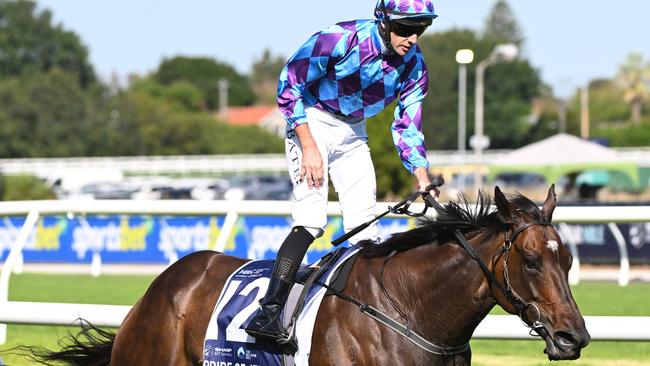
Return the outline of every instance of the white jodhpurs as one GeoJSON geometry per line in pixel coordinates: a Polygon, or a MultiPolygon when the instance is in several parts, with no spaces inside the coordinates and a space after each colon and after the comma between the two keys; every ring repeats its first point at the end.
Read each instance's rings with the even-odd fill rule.
{"type": "MultiPolygon", "coordinates": [[[[376,181],[374,169],[367,141],[366,124],[365,120],[348,120],[312,107],[306,109],[307,122],[311,133],[315,140],[323,160],[324,172],[323,187],[309,189],[306,180],[300,181],[300,169],[302,158],[302,151],[299,140],[294,131],[288,127],[285,144],[290,176],[293,183],[294,200],[292,209],[293,225],[306,227],[315,237],[321,236],[327,223],[328,188],[330,178],[338,195],[343,215],[343,223],[345,233],[374,218],[376,211],[376,181]]],[[[379,239],[378,231],[375,223],[351,238],[348,242],[355,243],[365,238],[375,241],[379,239]]]]}

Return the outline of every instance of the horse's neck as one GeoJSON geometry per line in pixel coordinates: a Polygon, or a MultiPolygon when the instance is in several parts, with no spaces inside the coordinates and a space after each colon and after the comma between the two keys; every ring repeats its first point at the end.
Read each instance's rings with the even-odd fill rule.
{"type": "MultiPolygon", "coordinates": [[[[417,288],[416,293],[404,294],[400,296],[401,302],[409,312],[411,325],[425,336],[446,346],[456,346],[468,342],[474,330],[495,304],[485,277],[478,264],[458,245],[453,242],[442,245],[426,245],[403,253],[394,259],[401,261],[400,265],[392,265],[405,282],[411,282],[406,288],[407,292],[417,288]]],[[[479,246],[475,246],[486,264],[490,263],[489,255],[491,248],[482,248],[478,250],[479,246]]],[[[479,243],[483,238],[477,237],[470,241],[479,243]]]]}

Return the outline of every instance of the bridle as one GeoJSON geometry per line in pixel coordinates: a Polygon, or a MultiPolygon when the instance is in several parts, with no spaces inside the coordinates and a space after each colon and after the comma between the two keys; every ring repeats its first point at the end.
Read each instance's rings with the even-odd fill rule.
{"type": "MultiPolygon", "coordinates": [[[[491,290],[494,287],[500,290],[507,300],[516,310],[519,317],[522,321],[524,325],[530,328],[530,334],[534,336],[533,332],[542,337],[548,333],[541,321],[541,313],[538,307],[534,303],[525,301],[515,290],[511,284],[508,266],[510,250],[518,235],[528,228],[535,226],[554,226],[550,223],[541,221],[534,221],[526,224],[516,229],[510,238],[509,231],[505,231],[504,236],[505,236],[504,243],[494,255],[492,260],[493,268],[497,268],[494,264],[503,254],[504,260],[503,271],[504,287],[498,282],[492,270],[490,270],[466,239],[458,230],[454,230],[454,235],[459,243],[472,259],[478,263],[488,281],[491,290]],[[537,318],[529,323],[524,319],[524,315],[531,307],[535,309],[537,313],[537,318]]],[[[493,292],[492,296],[497,300],[493,292]]]]}

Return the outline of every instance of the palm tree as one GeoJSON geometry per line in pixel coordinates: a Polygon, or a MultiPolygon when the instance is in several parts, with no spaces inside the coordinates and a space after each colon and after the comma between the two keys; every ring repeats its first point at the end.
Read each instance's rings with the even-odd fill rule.
{"type": "Polygon", "coordinates": [[[642,107],[646,102],[650,101],[650,62],[645,62],[642,55],[637,53],[634,53],[629,55],[626,61],[620,66],[617,78],[617,83],[622,90],[624,94],[625,101],[631,104],[632,110],[632,120],[635,124],[639,124],[641,120],[642,107]]]}

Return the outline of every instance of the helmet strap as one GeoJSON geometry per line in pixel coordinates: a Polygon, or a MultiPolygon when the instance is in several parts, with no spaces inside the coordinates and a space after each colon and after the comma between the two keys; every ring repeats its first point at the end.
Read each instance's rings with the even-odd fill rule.
{"type": "Polygon", "coordinates": [[[379,27],[379,32],[383,42],[386,48],[389,53],[393,53],[395,52],[391,43],[390,38],[390,34],[391,30],[390,23],[388,20],[385,19],[380,22],[379,27]]]}
{"type": "Polygon", "coordinates": [[[381,2],[383,14],[384,14],[384,19],[380,21],[379,28],[379,32],[386,48],[389,54],[395,52],[391,44],[390,29],[391,28],[388,13],[386,7],[385,1],[382,0],[381,2]]]}

